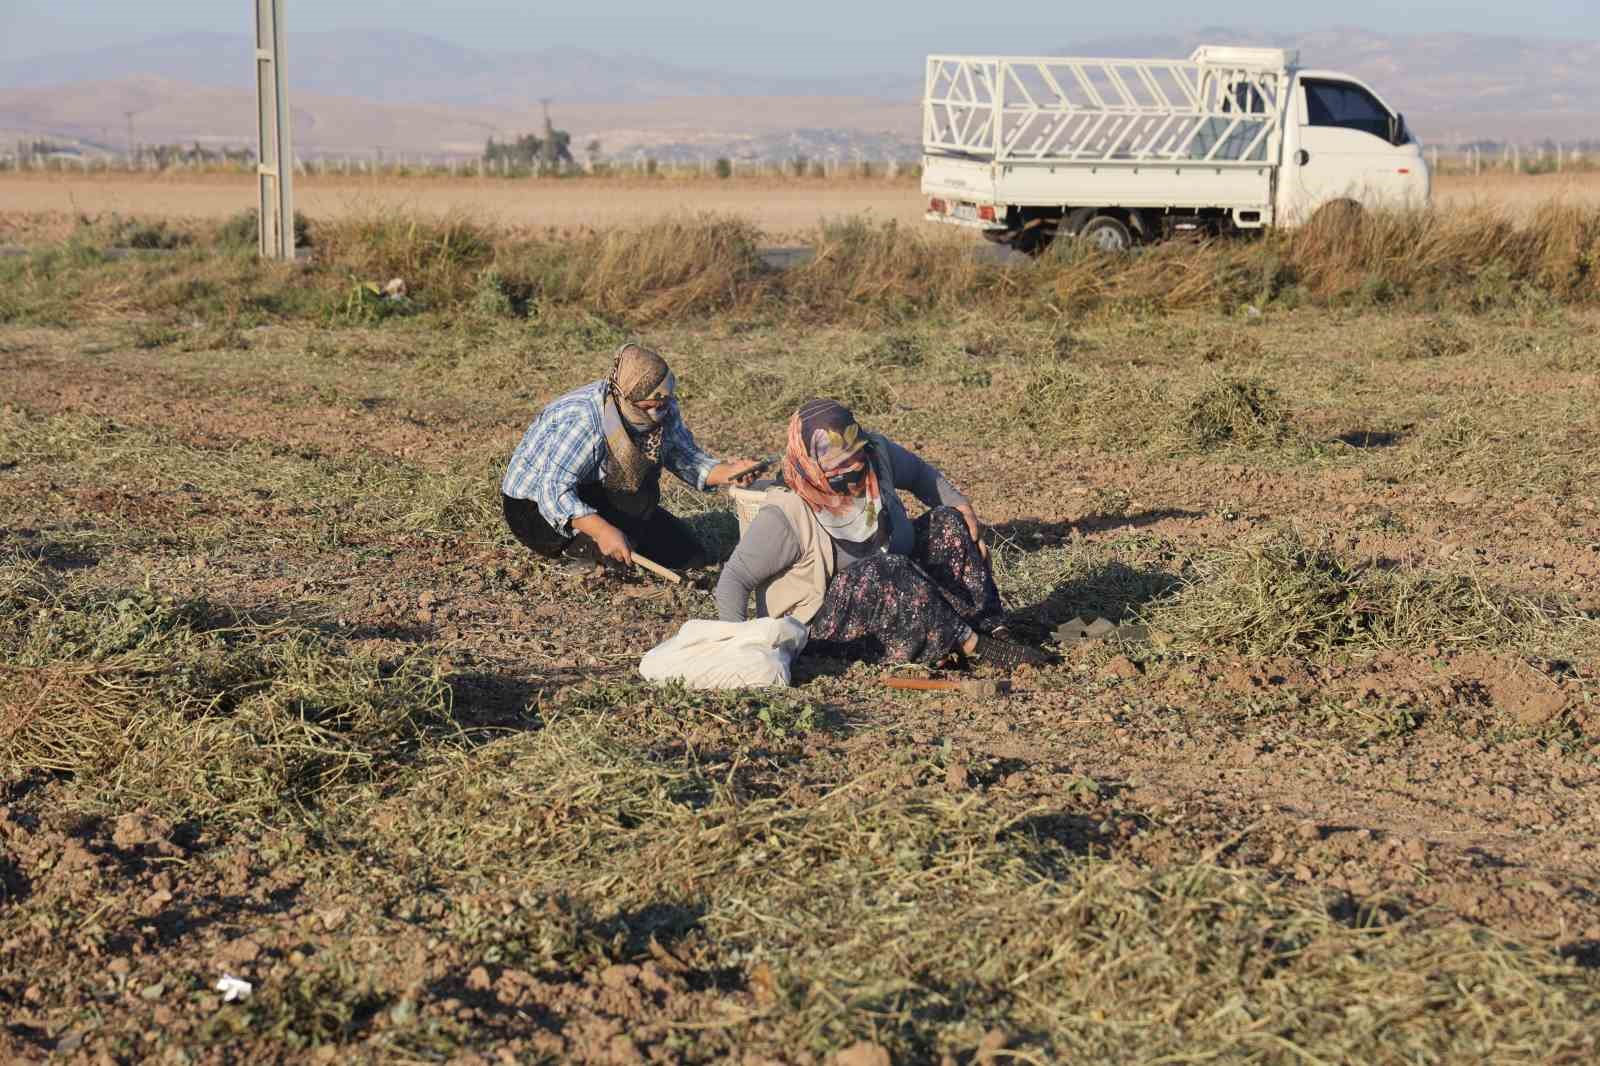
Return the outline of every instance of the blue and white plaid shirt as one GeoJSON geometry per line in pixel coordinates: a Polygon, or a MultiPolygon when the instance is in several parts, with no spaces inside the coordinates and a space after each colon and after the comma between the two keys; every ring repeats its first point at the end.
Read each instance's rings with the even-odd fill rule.
{"type": "MultiPolygon", "coordinates": [[[[505,496],[534,501],[545,520],[562,535],[572,535],[571,520],[597,513],[577,496],[577,486],[601,482],[609,454],[602,426],[602,405],[606,397],[606,382],[602,380],[577,388],[546,406],[525,433],[510,460],[500,488],[505,496]]],[[[667,416],[660,449],[663,466],[689,485],[704,492],[706,477],[719,461],[698,447],[674,402],[667,416]]]]}

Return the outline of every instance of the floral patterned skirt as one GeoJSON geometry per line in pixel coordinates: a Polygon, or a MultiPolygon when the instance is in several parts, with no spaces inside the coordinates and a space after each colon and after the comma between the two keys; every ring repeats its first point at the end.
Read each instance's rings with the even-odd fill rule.
{"type": "Polygon", "coordinates": [[[915,520],[916,542],[911,557],[879,553],[836,573],[810,626],[808,653],[873,662],[937,662],[963,643],[973,628],[998,620],[1003,610],[990,566],[971,536],[963,516],[952,508],[937,507],[915,520]]]}

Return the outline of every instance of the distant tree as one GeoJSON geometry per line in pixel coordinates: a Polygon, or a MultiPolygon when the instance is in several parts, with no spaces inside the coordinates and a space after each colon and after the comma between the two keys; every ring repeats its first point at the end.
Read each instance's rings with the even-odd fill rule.
{"type": "Polygon", "coordinates": [[[731,160],[725,157],[719,157],[715,162],[715,173],[718,178],[726,179],[731,177],[733,173],[733,168],[731,160]]]}
{"type": "Polygon", "coordinates": [[[533,167],[541,164],[549,166],[573,163],[570,134],[566,131],[551,129],[549,139],[532,134],[526,134],[512,141],[500,142],[491,136],[487,142],[483,157],[486,163],[497,164],[503,160],[509,165],[515,167],[533,167]]]}
{"type": "Polygon", "coordinates": [[[551,163],[567,165],[575,162],[571,150],[571,137],[568,131],[550,129],[548,158],[551,163]]]}

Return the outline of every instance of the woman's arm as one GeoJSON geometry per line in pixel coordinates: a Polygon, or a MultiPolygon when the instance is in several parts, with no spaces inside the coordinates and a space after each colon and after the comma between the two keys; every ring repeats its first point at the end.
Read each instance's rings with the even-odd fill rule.
{"type": "Polygon", "coordinates": [[[731,483],[738,484],[749,480],[759,466],[759,461],[747,459],[732,459],[720,461],[700,448],[679,413],[675,409],[663,434],[662,447],[662,463],[676,476],[685,483],[702,491],[706,491],[731,483]]]}
{"type": "Polygon", "coordinates": [[[742,537],[732,556],[723,566],[714,595],[720,621],[741,622],[747,618],[750,594],[768,580],[795,565],[800,559],[800,546],[786,518],[777,507],[767,506],[760,510],[742,537]]]}
{"type": "Polygon", "coordinates": [[[904,447],[892,441],[887,441],[889,459],[897,488],[910,492],[927,507],[948,506],[960,509],[971,506],[969,499],[944,477],[939,470],[904,447]]]}
{"type": "Polygon", "coordinates": [[[927,507],[943,506],[952,507],[962,514],[971,535],[984,557],[988,558],[988,548],[981,538],[982,528],[971,501],[943,476],[939,470],[908,450],[892,441],[888,441],[888,450],[897,488],[912,492],[927,507]]]}

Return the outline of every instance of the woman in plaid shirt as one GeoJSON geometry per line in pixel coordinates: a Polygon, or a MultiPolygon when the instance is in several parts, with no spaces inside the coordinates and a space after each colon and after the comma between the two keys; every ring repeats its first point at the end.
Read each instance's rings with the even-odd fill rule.
{"type": "Polygon", "coordinates": [[[674,569],[704,565],[704,550],[684,523],[659,506],[661,469],[665,467],[682,481],[703,491],[749,479],[762,465],[750,459],[718,461],[700,448],[683,422],[674,398],[675,376],[656,352],[630,342],[618,350],[609,378],[582,386],[550,403],[531,424],[511,458],[502,485],[504,516],[516,539],[540,555],[556,558],[572,547],[586,549],[591,542],[600,555],[630,565],[634,548],[654,561],[674,569]]]}

